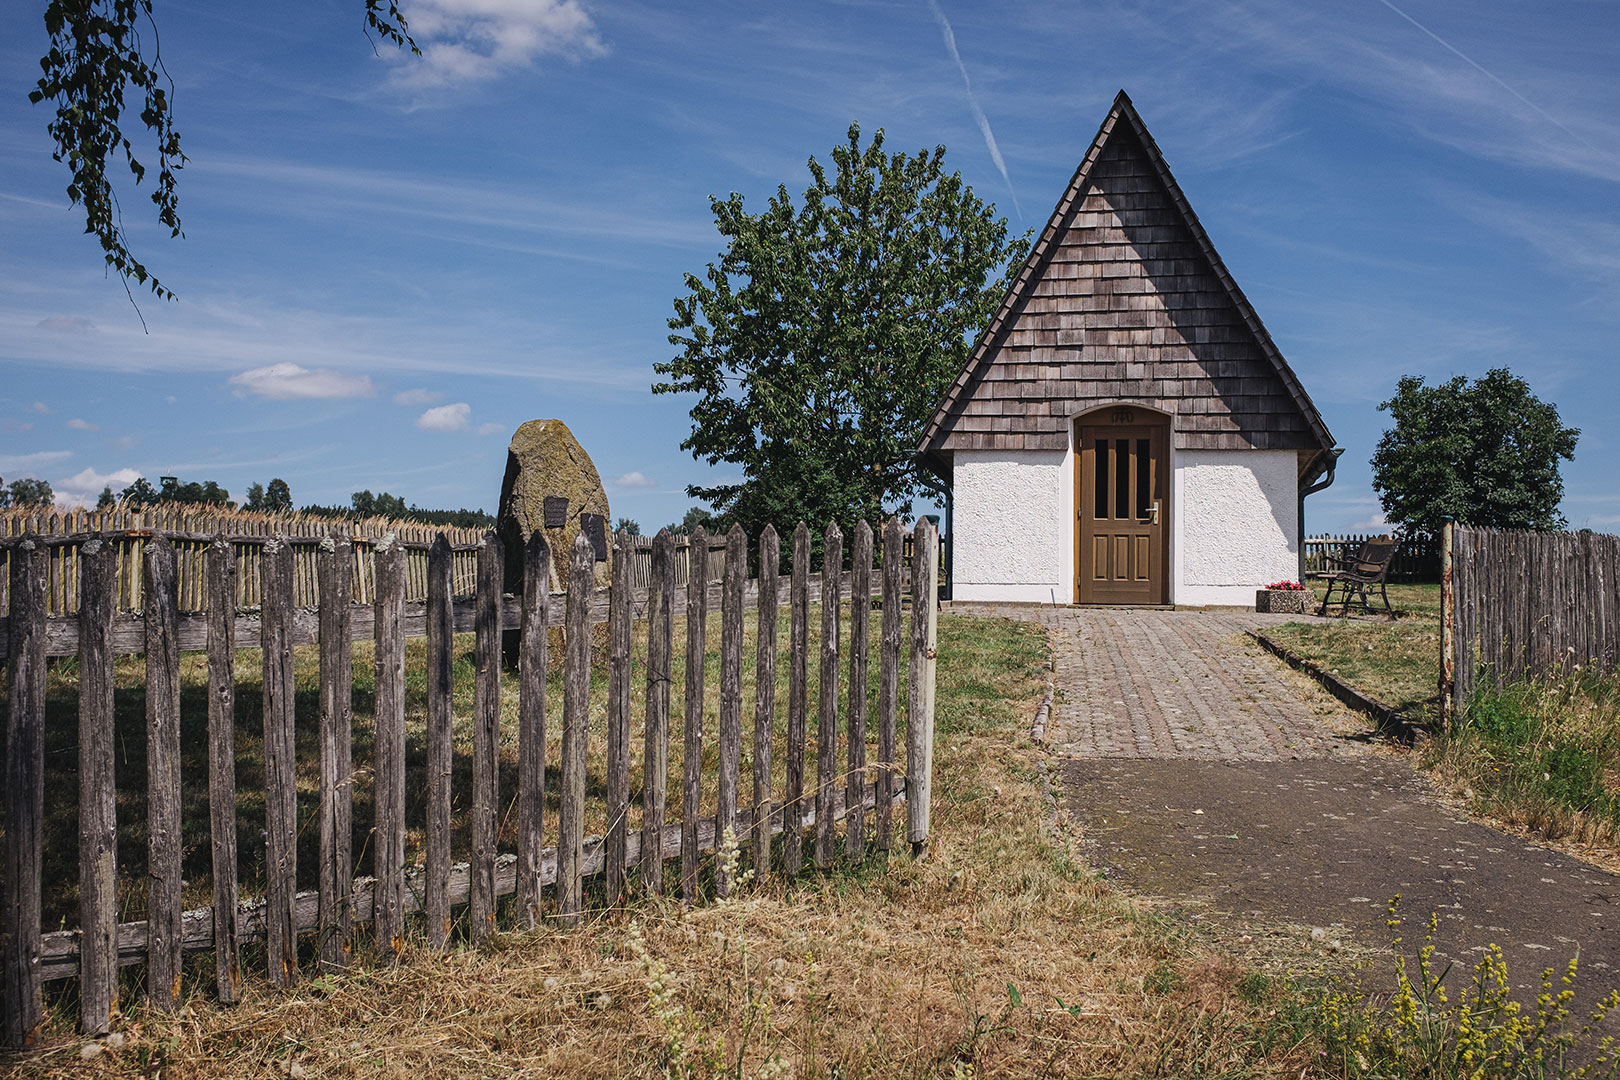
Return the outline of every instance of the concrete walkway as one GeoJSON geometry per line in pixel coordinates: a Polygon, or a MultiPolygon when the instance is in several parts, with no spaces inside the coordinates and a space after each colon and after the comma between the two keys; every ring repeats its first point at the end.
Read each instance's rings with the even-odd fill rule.
{"type": "Polygon", "coordinates": [[[1022,613],[1048,624],[1057,656],[1057,694],[1048,738],[1062,759],[1064,795],[1094,865],[1131,888],[1236,924],[1284,921],[1312,927],[1344,926],[1365,946],[1387,946],[1386,905],[1398,893],[1410,945],[1431,911],[1439,915],[1438,952],[1457,965],[1447,984],[1456,986],[1490,943],[1503,947],[1518,996],[1531,1003],[1544,966],[1562,967],[1578,949],[1584,974],[1576,1005],[1594,1001],[1620,978],[1620,878],[1462,816],[1444,804],[1402,751],[1378,744],[1365,721],[1254,645],[1241,631],[1286,617],[1201,612],[1041,609],[1022,613]]]}

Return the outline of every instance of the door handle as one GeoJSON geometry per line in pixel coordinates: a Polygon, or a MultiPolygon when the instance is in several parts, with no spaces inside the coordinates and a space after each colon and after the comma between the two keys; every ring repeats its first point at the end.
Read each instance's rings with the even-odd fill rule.
{"type": "Polygon", "coordinates": [[[1151,523],[1157,526],[1160,522],[1161,500],[1156,500],[1152,503],[1151,510],[1151,523]]]}

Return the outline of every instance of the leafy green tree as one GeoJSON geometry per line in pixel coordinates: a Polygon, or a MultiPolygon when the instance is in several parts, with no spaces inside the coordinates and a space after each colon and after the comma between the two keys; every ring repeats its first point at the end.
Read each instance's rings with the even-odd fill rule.
{"type": "MultiPolygon", "coordinates": [[[[55,144],[54,159],[67,164],[71,178],[66,191],[72,205],[83,205],[87,232],[95,236],[103,249],[106,265],[122,277],[127,291],[129,280],[148,285],[159,298],[174,298],[131,252],[109,171],[121,155],[137,187],[148,173],[122,124],[127,92],[136,98],[140,122],[153,137],[158,179],[150,196],[159,223],[174,237],[183,236],[178,208],[177,174],[188,159],[181,150],[173,115],[173,83],[161,59],[152,0],[50,0],[43,16],[51,44],[40,62],[42,73],[28,99],[36,104],[49,100],[57,109],[47,129],[55,144]]],[[[364,0],[366,33],[420,55],[395,0],[364,0]]]]}
{"type": "Polygon", "coordinates": [[[640,525],[635,521],[627,517],[621,517],[617,519],[614,528],[615,533],[624,532],[634,537],[642,536],[640,525]]]}
{"type": "Polygon", "coordinates": [[[944,165],[944,146],[915,154],[885,154],[881,129],[863,147],[858,124],[851,124],[847,142],[833,149],[831,171],[813,158],[807,163],[813,180],[797,207],[783,186],[760,213],[748,213],[740,194],[710,201],[726,250],[702,275],[685,275],[686,296],[675,299],[669,342],[682,350],[674,360],[656,365],[655,393],[696,393],[691,434],[680,445],[699,459],[741,467],[742,482],[687,490],[755,534],[769,521],[782,526],[909,513],[911,499],[932,486],[914,457],[922,430],[1005,291],[1008,267],[1023,259],[1029,239],[1009,237],[1006,221],[944,165]]]}
{"type": "Polygon", "coordinates": [[[12,480],[7,486],[0,480],[0,508],[10,507],[23,508],[48,509],[54,505],[54,491],[47,480],[36,478],[21,478],[12,480]]]}
{"type": "Polygon", "coordinates": [[[722,532],[727,527],[720,516],[705,507],[693,505],[683,516],[682,520],[667,527],[671,533],[690,534],[701,525],[706,531],[712,534],[722,532]]]}
{"type": "Polygon", "coordinates": [[[409,515],[409,511],[403,498],[384,492],[375,495],[367,489],[353,494],[351,504],[355,515],[363,517],[379,517],[395,519],[403,519],[409,515]]]}
{"type": "Polygon", "coordinates": [[[1374,488],[1380,495],[1386,517],[1407,535],[1431,537],[1439,534],[1446,517],[1481,527],[1550,530],[1562,528],[1566,521],[1557,508],[1564,492],[1558,461],[1572,459],[1580,431],[1562,426],[1556,407],[1537,398],[1525,380],[1499,367],[1476,381],[1461,375],[1431,387],[1418,376],[1402,377],[1393,396],[1378,407],[1390,413],[1394,423],[1381,437],[1371,461],[1374,488]]]}
{"type": "Polygon", "coordinates": [[[144,476],[137,478],[134,482],[123,489],[120,498],[124,503],[137,508],[154,505],[159,501],[159,493],[144,476]]]}
{"type": "Polygon", "coordinates": [[[97,500],[96,507],[97,510],[107,510],[115,507],[117,500],[110,485],[106,485],[97,500]]]}
{"type": "Polygon", "coordinates": [[[267,487],[254,482],[248,487],[243,509],[269,513],[290,513],[293,509],[289,486],[281,478],[272,478],[267,487]]]}
{"type": "Polygon", "coordinates": [[[177,476],[161,476],[159,487],[155,488],[145,477],[139,477],[122,491],[120,498],[125,503],[135,507],[153,506],[163,504],[206,505],[230,506],[229,492],[215,481],[197,482],[182,482],[177,476]]]}
{"type": "Polygon", "coordinates": [[[200,482],[183,482],[174,476],[161,476],[156,502],[191,505],[229,505],[229,492],[214,481],[200,482]]]}
{"type": "Polygon", "coordinates": [[[272,478],[265,490],[262,500],[266,511],[273,513],[291,513],[293,506],[289,486],[286,481],[280,478],[272,478]]]}

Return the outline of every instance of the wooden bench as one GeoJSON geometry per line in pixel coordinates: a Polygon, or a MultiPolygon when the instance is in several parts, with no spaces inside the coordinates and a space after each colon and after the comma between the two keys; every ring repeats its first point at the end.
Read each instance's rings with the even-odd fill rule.
{"type": "Polygon", "coordinates": [[[1326,555],[1329,561],[1338,564],[1338,569],[1322,573],[1319,578],[1329,583],[1317,613],[1324,616],[1334,599],[1334,589],[1339,588],[1340,617],[1346,616],[1351,603],[1358,601],[1368,614],[1374,613],[1368,599],[1368,587],[1377,585],[1386,614],[1393,611],[1387,597],[1386,580],[1399,542],[1387,534],[1366,541],[1357,555],[1348,560],[1326,555]]]}

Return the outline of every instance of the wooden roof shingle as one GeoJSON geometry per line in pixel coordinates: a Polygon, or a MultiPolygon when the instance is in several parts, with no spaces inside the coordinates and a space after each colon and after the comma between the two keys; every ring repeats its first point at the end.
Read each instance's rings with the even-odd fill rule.
{"type": "Polygon", "coordinates": [[[1179,449],[1286,449],[1326,452],[1335,443],[1317,410],[1220,258],[1127,95],[1121,91],[1009,290],[927,427],[919,449],[928,458],[960,449],[1067,449],[1069,417],[1093,405],[1128,399],[1173,413],[1173,439],[1179,449]]]}

